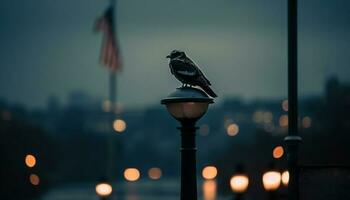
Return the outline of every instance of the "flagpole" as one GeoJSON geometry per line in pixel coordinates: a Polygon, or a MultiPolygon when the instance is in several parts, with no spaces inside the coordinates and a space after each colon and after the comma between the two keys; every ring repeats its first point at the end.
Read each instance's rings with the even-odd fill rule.
{"type": "Polygon", "coordinates": [[[117,105],[116,107],[117,101],[117,89],[116,91],[117,85],[117,74],[115,70],[111,70],[109,73],[109,100],[111,104],[110,118],[111,136],[112,137],[108,137],[108,160],[107,167],[108,165],[107,172],[107,177],[112,180],[114,179],[115,171],[115,167],[114,169],[115,163],[114,159],[115,157],[115,141],[113,125],[114,121],[117,117],[116,113],[117,105]]]}
{"type": "MultiPolygon", "coordinates": [[[[107,176],[111,181],[114,181],[115,176],[116,172],[115,173],[116,167],[115,169],[116,160],[115,162],[116,141],[115,141],[113,124],[117,117],[117,112],[116,114],[117,106],[117,74],[116,70],[111,69],[113,70],[109,70],[109,98],[111,105],[110,121],[111,131],[112,136],[108,138],[108,151],[107,176]]],[[[116,2],[114,1],[116,0],[110,0],[110,5],[111,7],[115,7],[116,2]]]]}

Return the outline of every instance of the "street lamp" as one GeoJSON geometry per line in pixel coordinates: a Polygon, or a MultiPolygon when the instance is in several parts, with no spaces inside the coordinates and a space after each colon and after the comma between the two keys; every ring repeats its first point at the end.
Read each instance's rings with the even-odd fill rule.
{"type": "Polygon", "coordinates": [[[243,168],[239,166],[240,167],[237,167],[235,174],[231,177],[230,181],[230,185],[232,190],[235,195],[235,200],[240,200],[243,198],[243,194],[247,191],[249,184],[249,178],[245,173],[243,170],[243,168]]]}
{"type": "Polygon", "coordinates": [[[270,199],[271,200],[275,200],[276,198],[276,196],[275,191],[280,187],[281,183],[281,173],[275,170],[272,170],[265,172],[262,177],[263,185],[264,189],[269,193],[270,199]]]}
{"type": "Polygon", "coordinates": [[[107,200],[108,196],[110,196],[112,192],[112,187],[109,183],[105,182],[101,182],[99,183],[95,186],[96,195],[97,194],[100,198],[102,200],[107,200]]]}
{"type": "Polygon", "coordinates": [[[195,134],[197,127],[195,127],[196,121],[200,119],[206,112],[208,108],[209,104],[213,103],[213,99],[209,97],[206,93],[199,89],[190,87],[183,87],[181,88],[177,88],[175,92],[171,93],[167,98],[161,100],[161,104],[165,104],[169,113],[177,120],[181,123],[181,127],[178,128],[181,132],[181,200],[197,200],[197,191],[196,168],[196,153],[195,134]]]}

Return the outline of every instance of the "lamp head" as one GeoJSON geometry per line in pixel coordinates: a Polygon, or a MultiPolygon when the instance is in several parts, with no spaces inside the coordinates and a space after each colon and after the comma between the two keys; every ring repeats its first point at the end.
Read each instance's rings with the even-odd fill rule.
{"type": "Polygon", "coordinates": [[[171,93],[167,98],[161,100],[161,104],[166,105],[168,112],[176,119],[181,122],[191,121],[191,120],[195,121],[201,118],[206,112],[208,108],[209,104],[213,103],[213,99],[209,97],[206,93],[199,89],[195,88],[183,87],[185,88],[177,88],[175,92],[171,93]]]}

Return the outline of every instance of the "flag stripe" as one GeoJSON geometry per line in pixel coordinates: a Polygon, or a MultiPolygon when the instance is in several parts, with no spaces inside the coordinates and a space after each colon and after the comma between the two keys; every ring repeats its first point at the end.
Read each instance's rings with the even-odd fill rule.
{"type": "Polygon", "coordinates": [[[103,33],[103,39],[101,49],[100,60],[101,64],[102,64],[111,70],[120,70],[122,65],[120,53],[116,40],[114,27],[113,20],[113,7],[109,7],[102,17],[99,18],[96,22],[95,26],[95,30],[103,33]]]}

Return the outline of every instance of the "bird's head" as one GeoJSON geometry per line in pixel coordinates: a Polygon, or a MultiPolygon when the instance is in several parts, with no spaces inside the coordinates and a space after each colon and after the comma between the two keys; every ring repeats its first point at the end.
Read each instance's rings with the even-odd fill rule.
{"type": "Polygon", "coordinates": [[[166,55],[166,58],[170,58],[171,59],[179,57],[183,57],[186,56],[185,52],[177,50],[173,50],[167,57],[166,55]]]}

